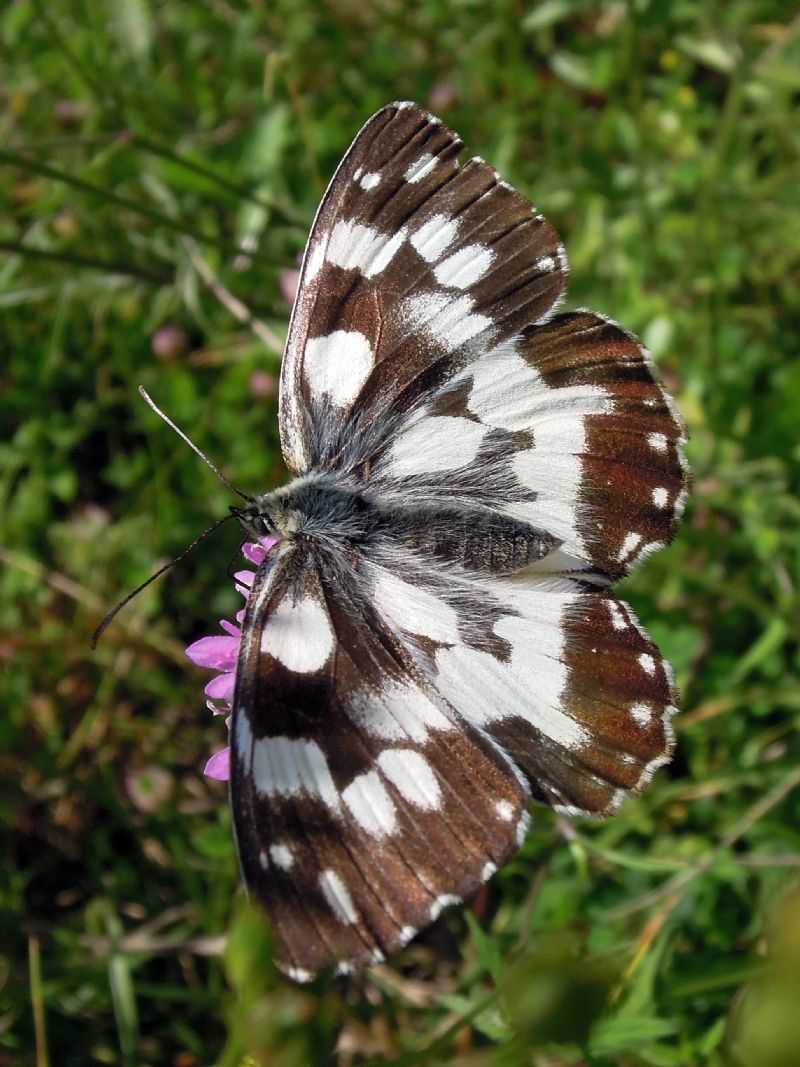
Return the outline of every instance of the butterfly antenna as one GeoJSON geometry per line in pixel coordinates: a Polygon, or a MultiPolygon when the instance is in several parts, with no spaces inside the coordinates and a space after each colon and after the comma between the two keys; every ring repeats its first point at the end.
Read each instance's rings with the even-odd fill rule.
{"type": "Polygon", "coordinates": [[[92,639],[92,648],[95,649],[100,638],[108,626],[118,614],[128,603],[165,572],[185,558],[193,549],[211,533],[234,516],[230,514],[218,520],[208,528],[174,559],[164,565],[120,601],[103,619],[94,632],[92,639]]]}
{"type": "Polygon", "coordinates": [[[252,503],[254,498],[246,494],[230,482],[220,470],[191,440],[155,403],[141,384],[138,389],[139,393],[151,408],[204,462],[230,490],[234,492],[246,501],[252,503]]]}

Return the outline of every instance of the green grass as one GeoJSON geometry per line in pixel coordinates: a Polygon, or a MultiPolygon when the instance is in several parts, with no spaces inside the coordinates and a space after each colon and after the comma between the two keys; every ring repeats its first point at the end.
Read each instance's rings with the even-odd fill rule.
{"type": "Polygon", "coordinates": [[[531,1064],[793,1066],[800,1037],[800,843],[798,630],[800,411],[800,166],[800,21],[776,0],[497,3],[193,0],[15,0],[0,10],[0,48],[6,59],[0,95],[0,541],[4,862],[0,879],[0,1064],[274,1065],[456,1063],[479,1067],[531,1064]],[[113,603],[226,511],[231,495],[137,397],[140,383],[243,489],[262,492],[283,479],[271,385],[281,355],[220,303],[198,273],[198,256],[268,330],[283,337],[289,309],[280,292],[280,270],[293,267],[326,180],[360,124],[382,103],[407,96],[429,105],[547,213],[565,238],[572,266],[570,304],[604,310],[646,339],[690,426],[695,490],[680,537],[622,588],[675,667],[684,697],[677,756],[646,793],[606,824],[567,823],[539,810],[527,846],[469,909],[449,913],[427,937],[357,987],[324,980],[305,990],[289,986],[273,972],[265,930],[241,903],[224,789],[200,773],[225,731],[204,709],[203,678],[181,651],[238,605],[224,568],[237,534],[223,529],[126,609],[92,653],[90,633],[113,603]],[[235,267],[235,249],[248,234],[256,247],[245,270],[235,267]]]}

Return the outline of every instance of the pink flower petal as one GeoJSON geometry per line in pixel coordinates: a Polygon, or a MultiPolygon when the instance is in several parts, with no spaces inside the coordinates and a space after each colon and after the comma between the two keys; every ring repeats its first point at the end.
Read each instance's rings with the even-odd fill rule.
{"type": "Polygon", "coordinates": [[[204,769],[204,774],[210,778],[222,781],[227,781],[230,777],[230,748],[226,747],[213,755],[207,762],[204,769]]]}
{"type": "Polygon", "coordinates": [[[235,673],[231,672],[218,675],[209,682],[206,686],[204,692],[210,699],[224,701],[230,704],[232,700],[235,683],[235,673]]]}
{"type": "Polygon", "coordinates": [[[238,655],[239,639],[235,637],[218,635],[202,638],[187,647],[186,654],[193,662],[202,667],[207,667],[219,670],[231,670],[235,667],[238,655]]]}
{"type": "Polygon", "coordinates": [[[246,543],[242,547],[242,552],[246,559],[256,566],[260,566],[266,556],[267,551],[262,544],[246,543]]]}
{"type": "MultiPolygon", "coordinates": [[[[230,726],[230,714],[235,684],[235,670],[242,633],[245,611],[241,610],[236,613],[237,625],[227,620],[221,620],[220,624],[223,634],[201,638],[186,648],[186,655],[197,665],[222,672],[208,682],[204,690],[208,698],[207,707],[216,714],[227,714],[226,725],[230,726]]],[[[219,780],[228,780],[230,776],[230,752],[227,747],[208,759],[204,772],[207,776],[219,780]]],[[[279,537],[260,538],[260,543],[246,543],[242,550],[245,557],[252,565],[260,566],[270,549],[280,541],[279,537]]],[[[238,591],[246,597],[256,575],[250,570],[243,570],[235,575],[238,591]]]]}
{"type": "Polygon", "coordinates": [[[263,562],[267,554],[281,539],[278,535],[261,538],[260,543],[247,543],[242,546],[242,551],[245,557],[251,562],[258,566],[263,562]]]}

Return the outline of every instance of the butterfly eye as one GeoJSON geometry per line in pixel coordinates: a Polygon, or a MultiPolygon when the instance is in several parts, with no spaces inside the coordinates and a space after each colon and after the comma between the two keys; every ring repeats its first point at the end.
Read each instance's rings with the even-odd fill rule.
{"type": "Polygon", "coordinates": [[[248,517],[250,528],[260,536],[266,536],[275,532],[269,520],[263,514],[255,513],[248,517]]]}
{"type": "Polygon", "coordinates": [[[231,507],[230,510],[247,532],[256,537],[263,537],[272,535],[276,532],[268,517],[255,507],[243,508],[231,507]]]}

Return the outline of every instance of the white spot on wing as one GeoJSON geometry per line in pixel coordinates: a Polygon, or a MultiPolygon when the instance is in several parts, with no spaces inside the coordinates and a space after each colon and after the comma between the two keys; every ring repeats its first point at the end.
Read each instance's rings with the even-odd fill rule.
{"type": "Polygon", "coordinates": [[[512,505],[505,510],[514,517],[546,529],[564,541],[565,551],[582,556],[584,549],[579,511],[580,490],[583,478],[582,456],[587,448],[584,418],[613,412],[613,398],[604,388],[594,385],[577,385],[555,388],[548,386],[535,369],[518,352],[513,342],[505,342],[467,366],[457,380],[472,380],[467,406],[486,426],[513,431],[525,430],[533,432],[533,447],[516,453],[511,460],[512,469],[521,482],[536,493],[536,500],[512,505]]]}
{"type": "Polygon", "coordinates": [[[459,641],[457,613],[444,600],[418,585],[404,580],[382,568],[370,568],[374,574],[373,601],[380,614],[392,625],[408,632],[429,637],[439,642],[451,644],[459,641]]]}
{"type": "Polygon", "coordinates": [[[303,284],[309,284],[317,276],[325,260],[328,240],[327,235],[321,238],[309,252],[307,256],[303,274],[303,284]]]}
{"type": "Polygon", "coordinates": [[[406,181],[413,184],[422,180],[435,168],[438,163],[438,158],[428,153],[424,153],[415,161],[409,166],[404,175],[406,181]]]}
{"type": "Polygon", "coordinates": [[[620,631],[628,628],[628,624],[624,612],[619,603],[613,600],[607,600],[607,604],[611,618],[612,625],[613,629],[620,631]]]}
{"type": "Polygon", "coordinates": [[[452,905],[461,903],[461,898],[452,894],[443,894],[436,898],[430,908],[430,920],[433,921],[438,918],[444,909],[452,905]]]}
{"type": "Polygon", "coordinates": [[[669,496],[668,489],[661,487],[657,487],[652,490],[652,497],[654,505],[660,508],[665,508],[668,506],[669,496]]]}
{"type": "Polygon", "coordinates": [[[636,703],[630,707],[629,711],[631,716],[638,725],[645,727],[650,724],[652,717],[652,707],[644,703],[636,703]]]}
{"type": "Polygon", "coordinates": [[[568,680],[568,669],[564,661],[565,612],[571,613],[580,598],[572,581],[549,578],[536,579],[526,574],[521,578],[505,579],[486,584],[495,594],[501,588],[507,605],[520,614],[502,616],[494,625],[494,632],[511,644],[511,655],[506,663],[491,654],[460,643],[436,651],[437,674],[435,684],[444,697],[459,709],[460,714],[475,726],[482,727],[501,721],[509,714],[519,715],[556,744],[568,749],[579,749],[591,741],[591,734],[565,710],[564,695],[568,680]]]}
{"type": "Polygon", "coordinates": [[[244,708],[239,708],[234,716],[233,745],[234,751],[245,772],[249,773],[252,767],[253,755],[253,736],[248,715],[244,708]]]}
{"type": "Polygon", "coordinates": [[[357,180],[361,187],[368,191],[371,190],[379,185],[381,180],[381,175],[377,172],[369,172],[360,175],[357,180]]]}
{"type": "Polygon", "coordinates": [[[504,342],[466,367],[457,380],[472,378],[472,384],[468,400],[469,410],[488,426],[514,431],[533,429],[538,450],[558,453],[584,451],[585,444],[582,428],[583,416],[607,414],[613,410],[613,399],[606,389],[593,385],[568,386],[556,389],[547,385],[536,370],[518,352],[513,342],[504,342]]]}
{"type": "Polygon", "coordinates": [[[410,240],[411,244],[422,258],[429,263],[438,260],[444,251],[454,240],[457,235],[459,226],[458,221],[442,215],[435,215],[411,235],[410,240]]]}
{"type": "Polygon", "coordinates": [[[515,837],[517,845],[521,847],[526,839],[530,826],[531,818],[529,812],[523,812],[517,825],[515,837]]]}
{"type": "Polygon", "coordinates": [[[269,867],[269,859],[266,853],[262,849],[259,853],[259,864],[262,870],[266,871],[269,867]]]}
{"type": "Polygon", "coordinates": [[[262,633],[261,651],[270,655],[288,669],[300,673],[315,672],[325,665],[333,650],[335,639],[326,610],[315,596],[307,596],[294,603],[286,596],[269,617],[262,633]]]}
{"type": "Polygon", "coordinates": [[[340,220],[333,227],[327,245],[325,257],[329,262],[346,269],[358,269],[366,278],[372,278],[386,268],[405,240],[406,235],[403,229],[387,235],[372,227],[348,220],[340,220]]]}
{"type": "Polygon", "coordinates": [[[396,830],[396,810],[390,797],[377,772],[371,771],[356,777],[353,781],[342,793],[342,800],[353,817],[364,830],[375,836],[389,835],[396,830]]]}
{"type": "Polygon", "coordinates": [[[514,807],[508,800],[501,800],[496,802],[495,803],[495,809],[499,817],[504,821],[510,821],[514,813],[514,807]]]}
{"type": "Polygon", "coordinates": [[[481,873],[481,880],[484,881],[488,880],[497,870],[497,865],[489,860],[484,866],[481,873]]]}
{"type": "Polygon", "coordinates": [[[255,787],[260,794],[271,796],[277,795],[291,797],[305,795],[320,799],[334,811],[339,806],[339,795],[334,783],[324,754],[316,742],[278,736],[260,738],[254,743],[252,774],[255,787]]]}
{"type": "Polygon", "coordinates": [[[358,914],[346,886],[338,874],[330,868],[321,872],[319,879],[320,888],[329,906],[340,921],[347,924],[352,924],[358,922],[358,914]]]}
{"type": "Polygon", "coordinates": [[[423,292],[404,299],[400,309],[400,314],[411,328],[425,331],[448,352],[456,351],[474,337],[493,325],[493,321],[490,317],[474,312],[474,301],[468,296],[457,297],[439,292],[423,292]]]}
{"type": "Polygon", "coordinates": [[[644,545],[640,548],[636,554],[636,562],[641,563],[642,562],[651,555],[667,547],[665,543],[660,541],[658,542],[651,542],[644,545]]]}
{"type": "Polygon", "coordinates": [[[441,791],[435,775],[428,761],[414,750],[389,748],[378,756],[377,762],[382,772],[407,801],[422,809],[433,810],[438,807],[441,799],[441,791]]]}
{"type": "Polygon", "coordinates": [[[395,478],[441,471],[457,470],[473,462],[487,433],[487,429],[481,424],[465,418],[450,416],[427,416],[417,420],[394,441],[386,462],[386,474],[395,478]]]}
{"type": "Polygon", "coordinates": [[[275,865],[286,871],[290,870],[294,864],[294,857],[290,848],[284,844],[272,844],[269,850],[270,856],[275,865]]]}
{"type": "Polygon", "coordinates": [[[347,407],[355,400],[373,368],[373,352],[368,338],[359,331],[337,330],[326,336],[307,339],[303,360],[304,372],[312,396],[319,402],[326,398],[338,407],[347,407]]]}
{"type": "Polygon", "coordinates": [[[653,432],[647,435],[647,441],[654,450],[658,452],[665,452],[668,444],[668,439],[665,434],[653,432]]]}
{"type": "Polygon", "coordinates": [[[491,249],[479,244],[472,244],[460,249],[437,265],[434,270],[435,279],[443,286],[465,289],[479,281],[489,270],[495,257],[491,249]]]}
{"type": "Polygon", "coordinates": [[[640,664],[642,668],[648,675],[655,675],[656,663],[654,657],[651,655],[643,652],[638,658],[640,664]]]}
{"type": "Polygon", "coordinates": [[[625,537],[617,557],[618,562],[624,562],[629,559],[641,543],[643,539],[640,534],[633,532],[629,532],[625,537]]]}
{"type": "Polygon", "coordinates": [[[396,682],[388,682],[380,691],[355,692],[352,701],[352,716],[357,725],[369,735],[383,740],[424,742],[431,730],[444,731],[453,730],[453,724],[431,700],[417,686],[396,682]]]}

